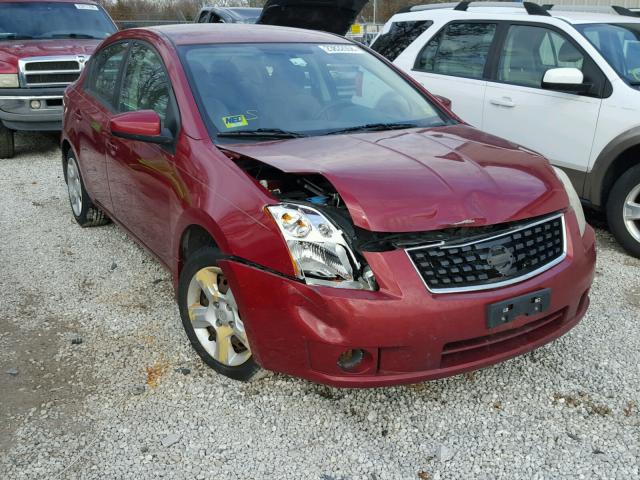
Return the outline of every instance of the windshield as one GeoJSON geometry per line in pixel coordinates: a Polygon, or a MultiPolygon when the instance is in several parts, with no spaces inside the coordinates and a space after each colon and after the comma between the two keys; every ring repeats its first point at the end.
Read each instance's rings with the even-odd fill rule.
{"type": "Polygon", "coordinates": [[[183,47],[181,54],[189,72],[193,89],[198,97],[202,114],[208,122],[213,134],[222,137],[242,136],[246,132],[256,132],[295,136],[320,135],[359,130],[441,126],[449,120],[417,90],[385,64],[359,47],[351,44],[288,44],[252,44],[198,45],[183,47]]]}
{"type": "Polygon", "coordinates": [[[635,86],[640,85],[640,24],[633,23],[631,24],[591,24],[577,25],[576,28],[590,41],[622,79],[635,86]]]}
{"type": "Polygon", "coordinates": [[[103,39],[115,32],[116,28],[104,10],[96,5],[79,3],[47,2],[26,2],[6,3],[2,2],[0,6],[0,40],[25,39],[43,39],[76,38],[103,39]]]}

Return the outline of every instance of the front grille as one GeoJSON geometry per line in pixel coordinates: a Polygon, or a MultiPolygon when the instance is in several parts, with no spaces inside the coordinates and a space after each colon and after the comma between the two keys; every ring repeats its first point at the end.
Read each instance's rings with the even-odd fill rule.
{"type": "Polygon", "coordinates": [[[506,227],[504,231],[495,233],[488,237],[480,238],[466,243],[459,240],[450,243],[442,242],[432,245],[411,248],[406,250],[415,267],[428,289],[435,293],[446,293],[490,289],[521,281],[541,273],[559,263],[566,256],[564,216],[556,215],[522,225],[506,227]]]}
{"type": "Polygon", "coordinates": [[[25,64],[25,71],[29,72],[36,71],[44,71],[75,70],[79,70],[79,65],[78,61],[51,61],[49,62],[45,61],[33,62],[25,64]]]}
{"type": "Polygon", "coordinates": [[[75,81],[79,77],[79,73],[66,73],[62,74],[58,73],[53,73],[49,74],[31,74],[27,75],[27,84],[30,86],[38,86],[54,84],[69,84],[75,81]]]}
{"type": "Polygon", "coordinates": [[[66,86],[74,82],[80,75],[85,63],[86,57],[78,56],[66,56],[64,57],[33,57],[20,60],[20,70],[21,82],[24,87],[57,87],[66,86]]]}

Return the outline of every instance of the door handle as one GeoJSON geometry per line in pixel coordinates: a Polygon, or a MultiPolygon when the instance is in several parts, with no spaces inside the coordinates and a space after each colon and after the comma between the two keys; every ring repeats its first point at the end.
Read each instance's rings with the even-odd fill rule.
{"type": "Polygon", "coordinates": [[[76,120],[81,121],[83,118],[83,116],[80,110],[74,110],[74,116],[76,120]]]}
{"type": "Polygon", "coordinates": [[[503,97],[499,99],[493,98],[489,100],[492,105],[510,108],[512,108],[516,106],[515,102],[510,98],[508,97],[503,97]]]}

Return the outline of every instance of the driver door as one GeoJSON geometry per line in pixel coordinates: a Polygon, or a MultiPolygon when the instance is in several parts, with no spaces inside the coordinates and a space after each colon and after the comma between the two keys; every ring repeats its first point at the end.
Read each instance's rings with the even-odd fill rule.
{"type": "MultiPolygon", "coordinates": [[[[170,238],[171,207],[176,196],[184,196],[185,192],[175,167],[173,146],[161,145],[117,137],[110,135],[107,145],[107,165],[112,198],[117,218],[145,245],[168,265],[172,257],[170,238]]],[[[176,139],[178,131],[178,112],[168,75],[162,60],[154,48],[144,42],[136,42],[132,46],[122,77],[122,86],[118,96],[116,108],[118,113],[145,110],[153,110],[160,116],[163,128],[168,128],[176,139]]]]}

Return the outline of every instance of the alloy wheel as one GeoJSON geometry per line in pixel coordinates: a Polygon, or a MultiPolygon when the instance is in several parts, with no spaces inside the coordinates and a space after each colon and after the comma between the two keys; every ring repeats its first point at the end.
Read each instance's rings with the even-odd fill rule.
{"type": "Polygon", "coordinates": [[[625,200],[623,208],[623,215],[626,228],[636,241],[640,242],[640,184],[639,184],[629,192],[625,200]]]}
{"type": "Polygon", "coordinates": [[[67,164],[67,185],[69,197],[72,209],[76,217],[80,217],[82,210],[82,187],[77,163],[73,157],[69,157],[67,164]]]}
{"type": "Polygon", "coordinates": [[[221,269],[217,267],[207,267],[198,271],[191,280],[188,290],[187,297],[189,317],[199,342],[209,355],[221,364],[232,367],[239,366],[247,362],[251,357],[251,351],[243,323],[239,315],[237,305],[230,287],[221,269]]]}

